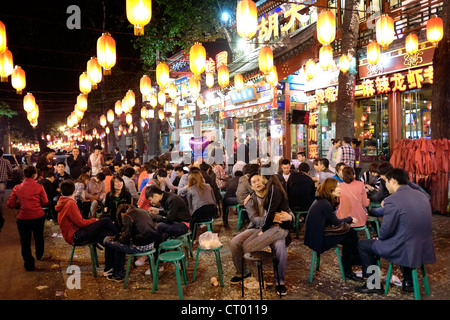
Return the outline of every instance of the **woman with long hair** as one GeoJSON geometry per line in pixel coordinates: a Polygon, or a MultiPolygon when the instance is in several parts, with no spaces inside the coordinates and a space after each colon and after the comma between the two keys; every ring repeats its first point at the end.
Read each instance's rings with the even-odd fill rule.
{"type": "Polygon", "coordinates": [[[110,186],[111,190],[106,196],[104,202],[104,213],[109,214],[117,227],[118,224],[117,209],[120,205],[125,204],[132,205],[132,198],[131,194],[127,189],[124,184],[123,178],[117,175],[116,175],[111,179],[110,186]]]}
{"type": "Polygon", "coordinates": [[[216,211],[216,202],[212,187],[204,182],[203,176],[200,171],[196,170],[189,173],[186,198],[188,203],[188,207],[191,214],[191,221],[190,225],[192,230],[195,223],[196,222],[210,221],[213,217],[216,211]]]}
{"type": "Polygon", "coordinates": [[[352,270],[352,263],[359,260],[359,255],[357,247],[358,240],[356,231],[351,228],[347,233],[340,235],[325,236],[325,227],[331,225],[336,226],[345,222],[352,226],[358,223],[357,219],[350,216],[340,219],[336,216],[335,212],[338,205],[338,199],[341,194],[341,187],[337,180],[333,178],[327,178],[318,189],[316,199],[309,209],[305,224],[305,229],[304,244],[319,254],[324,252],[334,247],[338,244],[342,244],[342,262],[345,276],[349,279],[354,280],[362,280],[352,270]]]}
{"type": "Polygon", "coordinates": [[[90,175],[85,173],[80,175],[76,181],[74,181],[76,193],[75,196],[75,200],[83,218],[87,219],[89,215],[91,203],[90,202],[86,197],[86,192],[87,186],[90,180],[90,175]]]}

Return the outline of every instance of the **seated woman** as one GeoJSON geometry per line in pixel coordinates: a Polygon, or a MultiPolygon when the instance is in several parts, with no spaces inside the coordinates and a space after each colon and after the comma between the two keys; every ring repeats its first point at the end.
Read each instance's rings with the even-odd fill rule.
{"type": "Polygon", "coordinates": [[[336,226],[344,222],[351,224],[357,224],[358,220],[349,216],[343,219],[338,219],[335,212],[341,192],[341,187],[337,180],[333,178],[327,178],[321,185],[317,191],[317,198],[311,206],[306,219],[305,226],[304,244],[313,250],[320,254],[334,247],[338,244],[342,244],[342,262],[345,276],[349,279],[354,280],[362,280],[352,270],[353,261],[359,260],[359,255],[357,247],[358,240],[356,231],[351,228],[346,234],[340,235],[324,236],[325,226],[333,225],[336,226]]]}
{"type": "Polygon", "coordinates": [[[188,204],[189,210],[191,214],[191,220],[190,224],[191,230],[193,229],[195,222],[199,222],[210,221],[213,217],[215,213],[216,209],[216,202],[212,187],[204,182],[203,176],[200,171],[194,171],[189,174],[189,178],[186,197],[188,204]]]}
{"type": "Polygon", "coordinates": [[[261,231],[267,220],[266,211],[264,208],[264,201],[268,193],[267,191],[266,180],[257,173],[252,173],[249,177],[250,185],[254,192],[249,196],[246,205],[247,212],[250,222],[246,230],[235,236],[230,242],[230,246],[233,262],[236,269],[236,274],[231,280],[232,284],[240,283],[241,280],[250,276],[249,272],[243,275],[242,271],[245,266],[242,266],[242,259],[245,254],[249,252],[254,252],[270,246],[277,261],[279,282],[274,274],[274,283],[277,284],[276,289],[278,294],[287,295],[284,277],[285,273],[287,256],[286,241],[286,237],[290,231],[281,228],[280,225],[287,222],[293,221],[293,214],[279,211],[274,214],[273,223],[278,223],[265,232],[261,231]]]}
{"type": "Polygon", "coordinates": [[[111,179],[110,186],[111,191],[106,195],[104,202],[104,212],[110,215],[116,226],[118,225],[117,208],[123,204],[132,205],[132,199],[131,194],[124,185],[124,181],[121,177],[116,175],[111,179]]]}
{"type": "Polygon", "coordinates": [[[91,203],[86,197],[86,192],[87,186],[90,180],[90,176],[89,175],[85,173],[86,174],[81,174],[75,182],[74,181],[76,191],[75,198],[75,200],[80,211],[84,219],[87,219],[89,216],[91,203]]]}
{"type": "Polygon", "coordinates": [[[367,196],[363,182],[355,180],[356,175],[354,169],[351,167],[345,166],[342,170],[343,181],[340,185],[341,189],[340,201],[336,216],[340,219],[350,216],[357,219],[358,223],[355,223],[355,227],[361,227],[366,225],[367,219],[367,213],[365,209],[369,204],[369,200],[367,196]]]}

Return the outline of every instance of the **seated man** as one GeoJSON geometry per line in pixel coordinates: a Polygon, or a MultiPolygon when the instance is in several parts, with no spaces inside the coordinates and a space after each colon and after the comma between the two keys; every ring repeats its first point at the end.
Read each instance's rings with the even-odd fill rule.
{"type": "Polygon", "coordinates": [[[230,179],[227,181],[225,191],[226,189],[226,192],[223,198],[222,203],[223,214],[222,218],[223,220],[223,224],[225,228],[229,228],[228,219],[228,207],[233,205],[237,205],[238,203],[237,196],[236,198],[236,193],[240,177],[244,174],[240,171],[236,171],[234,176],[230,179]]]}
{"type": "Polygon", "coordinates": [[[163,237],[165,233],[170,237],[183,235],[189,231],[189,224],[191,217],[187,204],[181,197],[173,193],[163,191],[155,185],[149,185],[145,191],[145,196],[147,200],[151,202],[152,207],[147,210],[153,214],[153,220],[158,222],[157,230],[163,237]],[[155,208],[160,206],[162,210],[155,208]]]}
{"type": "MultiPolygon", "coordinates": [[[[408,186],[408,173],[402,169],[394,168],[385,173],[386,187],[390,194],[384,201],[384,216],[383,221],[378,239],[364,239],[359,242],[358,247],[363,269],[363,277],[369,277],[367,270],[369,266],[376,265],[376,257],[378,256],[402,267],[403,277],[403,291],[412,292],[413,286],[411,269],[420,267],[425,264],[431,264],[437,261],[433,242],[432,223],[432,212],[429,200],[422,192],[415,190],[408,186]]],[[[382,287],[371,286],[367,283],[363,286],[354,288],[358,293],[383,293],[382,287]]]]}
{"type": "Polygon", "coordinates": [[[113,271],[107,277],[109,281],[122,282],[125,274],[124,266],[125,264],[126,254],[133,254],[148,251],[159,246],[159,245],[163,240],[162,236],[157,232],[151,215],[149,215],[147,211],[127,205],[123,205],[118,208],[117,217],[120,230],[121,228],[120,237],[116,240],[112,237],[106,237],[104,240],[104,245],[113,249],[114,251],[114,262],[113,271]]]}
{"type": "Polygon", "coordinates": [[[315,198],[315,194],[316,190],[315,184],[313,180],[309,175],[310,168],[307,163],[303,162],[298,166],[299,172],[295,172],[291,173],[290,177],[287,183],[287,193],[289,202],[289,206],[292,211],[308,211],[315,198]]]}
{"type": "Polygon", "coordinates": [[[48,199],[49,201],[48,206],[50,209],[51,216],[47,216],[47,219],[54,219],[56,220],[55,208],[54,208],[58,198],[57,198],[59,194],[54,185],[55,177],[55,173],[51,172],[47,172],[44,178],[36,182],[39,184],[43,185],[45,191],[48,199]]]}
{"type": "Polygon", "coordinates": [[[322,182],[326,180],[326,179],[334,176],[334,174],[329,168],[329,163],[328,159],[324,158],[321,158],[314,162],[315,172],[318,173],[318,177],[313,177],[314,182],[318,182],[318,186],[320,186],[322,182]]]}
{"type": "MultiPolygon", "coordinates": [[[[64,180],[60,185],[62,195],[59,199],[55,208],[58,213],[58,222],[62,234],[66,242],[72,245],[84,245],[88,243],[103,243],[105,237],[117,235],[116,228],[111,219],[107,216],[100,219],[94,218],[88,219],[84,219],[81,214],[75,201],[75,196],[76,192],[74,182],[70,180],[64,180]]],[[[113,250],[105,247],[105,270],[110,270],[113,266],[113,250]]]]}

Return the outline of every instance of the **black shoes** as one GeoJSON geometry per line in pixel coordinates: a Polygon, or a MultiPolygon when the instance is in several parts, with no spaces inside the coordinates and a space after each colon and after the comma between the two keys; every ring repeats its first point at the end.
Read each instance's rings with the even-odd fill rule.
{"type": "Polygon", "coordinates": [[[363,278],[358,276],[354,273],[350,273],[352,274],[346,274],[345,277],[347,279],[360,282],[364,282],[366,280],[363,278]]]}
{"type": "Polygon", "coordinates": [[[359,293],[366,294],[370,294],[374,293],[379,294],[384,294],[384,290],[382,284],[380,288],[373,288],[371,289],[367,287],[367,283],[363,284],[365,285],[355,287],[355,291],[359,293]]]}
{"type": "Polygon", "coordinates": [[[413,293],[414,292],[414,288],[413,283],[411,280],[404,280],[402,284],[402,288],[403,292],[413,293]]]}
{"type": "Polygon", "coordinates": [[[230,283],[233,284],[237,284],[241,283],[242,280],[246,278],[250,277],[251,273],[249,271],[247,274],[242,277],[243,276],[238,277],[240,276],[233,276],[235,277],[231,278],[230,283]]]}
{"type": "Polygon", "coordinates": [[[280,285],[276,286],[276,291],[278,295],[283,296],[287,295],[287,290],[285,285],[280,285]]]}

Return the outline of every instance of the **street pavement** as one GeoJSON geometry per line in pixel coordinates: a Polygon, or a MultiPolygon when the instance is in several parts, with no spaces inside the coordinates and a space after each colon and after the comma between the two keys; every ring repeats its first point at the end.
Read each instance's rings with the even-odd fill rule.
{"type": "MultiPolygon", "coordinates": [[[[46,300],[89,301],[98,300],[145,301],[149,300],[162,301],[178,301],[174,269],[173,265],[163,264],[164,269],[159,272],[159,290],[152,294],[152,285],[150,277],[144,274],[148,266],[136,267],[131,270],[128,286],[125,290],[123,284],[109,281],[103,275],[103,252],[98,250],[100,265],[97,278],[92,277],[89,251],[87,247],[81,247],[76,250],[73,264],[79,267],[81,272],[79,282],[74,281],[66,273],[72,247],[65,242],[60,233],[58,225],[51,221],[47,221],[45,227],[45,250],[49,257],[42,261],[36,261],[36,270],[31,272],[25,271],[20,251],[20,243],[16,223],[16,211],[6,208],[6,200],[2,207],[6,222],[0,236],[1,265],[0,270],[0,300],[46,300]]],[[[342,281],[334,250],[329,251],[321,255],[320,271],[316,272],[312,283],[308,282],[311,252],[303,243],[303,232],[298,240],[292,232],[292,242],[288,248],[288,262],[286,274],[287,295],[281,298],[276,294],[273,284],[273,270],[271,266],[264,266],[264,275],[266,286],[263,291],[264,301],[277,301],[277,308],[290,305],[287,301],[333,301],[338,300],[361,301],[381,301],[414,300],[413,293],[403,293],[400,286],[391,285],[388,295],[363,295],[355,292],[354,287],[361,284],[350,280],[342,281]]],[[[185,301],[237,301],[241,303],[248,301],[258,301],[260,298],[259,287],[246,288],[242,298],[241,285],[231,285],[229,281],[235,273],[228,244],[230,240],[236,233],[237,216],[231,212],[230,219],[231,229],[225,229],[219,217],[214,223],[214,232],[219,234],[219,238],[223,245],[221,256],[224,274],[224,287],[212,283],[214,277],[218,278],[218,274],[214,254],[210,252],[202,252],[199,259],[197,278],[193,283],[193,274],[197,244],[194,244],[194,258],[190,258],[187,269],[188,285],[183,285],[183,296],[185,301]]],[[[432,295],[425,295],[421,280],[421,296],[423,300],[450,300],[450,273],[449,269],[450,251],[450,217],[436,214],[433,217],[433,231],[438,261],[434,264],[426,267],[432,295]]],[[[386,276],[387,262],[382,260],[382,276],[386,276]]],[[[394,268],[394,275],[401,278],[400,269],[394,268]]],[[[204,227],[199,233],[206,232],[204,227]]],[[[5,195],[9,196],[10,190],[5,195]]]]}

